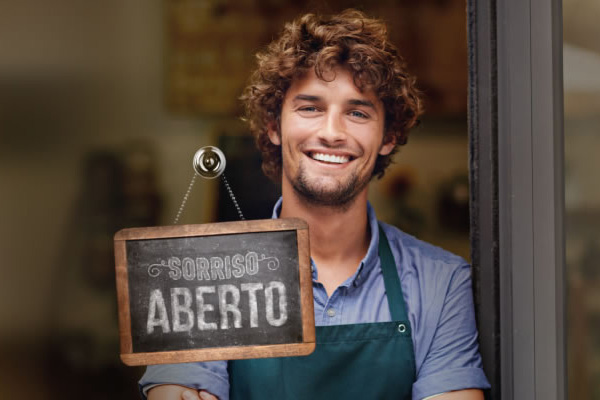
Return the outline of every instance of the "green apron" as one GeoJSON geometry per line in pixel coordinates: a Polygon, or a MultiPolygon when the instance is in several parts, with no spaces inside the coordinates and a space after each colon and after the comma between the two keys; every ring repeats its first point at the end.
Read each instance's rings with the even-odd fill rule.
{"type": "Polygon", "coordinates": [[[415,364],[410,325],[395,263],[386,237],[380,226],[379,251],[381,265],[392,321],[388,322],[354,324],[316,327],[316,350],[308,356],[229,361],[228,366],[230,381],[230,399],[273,399],[324,400],[357,398],[380,399],[411,399],[412,384],[415,380],[415,364]]]}

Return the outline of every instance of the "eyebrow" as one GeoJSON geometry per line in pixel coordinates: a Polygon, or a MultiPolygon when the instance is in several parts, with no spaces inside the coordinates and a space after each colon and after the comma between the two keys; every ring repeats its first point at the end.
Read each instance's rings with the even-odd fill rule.
{"type": "Polygon", "coordinates": [[[364,106],[369,107],[375,109],[375,105],[370,101],[369,100],[357,99],[352,99],[348,101],[348,104],[353,105],[360,106],[364,106]]]}
{"type": "MultiPolygon", "coordinates": [[[[371,101],[362,99],[350,99],[347,103],[351,105],[360,106],[370,107],[371,108],[376,109],[375,105],[371,101]]],[[[300,94],[296,96],[295,95],[294,100],[301,100],[305,101],[318,102],[323,100],[323,98],[319,96],[309,95],[304,94],[300,94]]]]}
{"type": "Polygon", "coordinates": [[[308,95],[302,94],[298,94],[300,95],[295,96],[294,100],[300,100],[317,102],[318,101],[322,101],[322,99],[320,96],[308,95]]]}

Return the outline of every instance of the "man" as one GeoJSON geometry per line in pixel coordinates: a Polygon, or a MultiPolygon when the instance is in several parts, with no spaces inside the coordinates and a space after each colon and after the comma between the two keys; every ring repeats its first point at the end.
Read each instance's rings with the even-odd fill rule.
{"type": "Polygon", "coordinates": [[[304,219],[309,225],[318,344],[314,353],[306,357],[299,357],[185,364],[149,367],[139,385],[150,400],[171,399],[254,399],[258,398],[329,399],[357,397],[372,399],[421,399],[433,396],[438,400],[465,399],[483,399],[482,390],[489,386],[481,368],[474,317],[469,267],[463,260],[378,221],[367,200],[368,184],[372,178],[381,176],[399,145],[404,144],[422,109],[419,95],[396,50],[387,39],[385,24],[350,10],[329,18],[306,15],[286,26],[283,35],[258,56],[258,68],[244,95],[248,121],[263,155],[263,169],[268,176],[281,183],[282,198],[275,207],[274,217],[296,217],[304,219]]]}

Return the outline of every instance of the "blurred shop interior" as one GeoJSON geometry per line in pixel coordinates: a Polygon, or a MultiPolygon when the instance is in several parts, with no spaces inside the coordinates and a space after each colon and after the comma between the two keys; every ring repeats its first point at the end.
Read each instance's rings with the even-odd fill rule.
{"type": "Polygon", "coordinates": [[[565,204],[567,302],[568,395],[570,399],[600,399],[600,234],[600,180],[598,176],[600,165],[600,82],[600,2],[591,0],[563,0],[563,28],[564,38],[563,55],[565,122],[565,204]]]}
{"type": "MultiPolygon", "coordinates": [[[[372,186],[370,196],[380,219],[469,259],[466,0],[391,1],[387,0],[354,1],[230,0],[167,0],[82,2],[73,0],[11,0],[0,3],[0,249],[3,277],[0,281],[0,376],[0,398],[72,399],[136,399],[140,368],[125,367],[119,360],[116,296],[114,283],[113,234],[120,228],[171,224],[192,176],[192,157],[197,149],[210,144],[220,147],[227,157],[226,175],[246,218],[268,218],[280,190],[260,172],[260,158],[242,121],[239,97],[252,68],[254,52],[269,43],[285,22],[304,12],[336,12],[352,6],[387,21],[391,36],[405,57],[426,98],[426,115],[383,179],[372,186]]],[[[595,166],[578,157],[578,152],[589,154],[599,138],[589,122],[598,119],[600,83],[594,76],[595,93],[587,82],[573,81],[574,88],[581,88],[586,111],[576,104],[568,125],[578,129],[577,140],[567,146],[567,173],[576,177],[566,185],[571,215],[583,224],[571,233],[578,246],[570,261],[582,263],[572,284],[587,285],[598,281],[594,255],[600,252],[597,239],[584,236],[590,212],[598,220],[600,191],[590,174],[578,176],[578,171],[590,172],[595,166]],[[594,99],[594,109],[586,99],[594,99]]],[[[220,182],[198,179],[179,222],[184,224],[236,220],[236,210],[220,182]]],[[[585,54],[600,65],[597,42],[573,43],[573,54],[585,54]]],[[[600,318],[584,322],[600,327],[600,318]]],[[[588,360],[598,370],[598,360],[588,360]]]]}

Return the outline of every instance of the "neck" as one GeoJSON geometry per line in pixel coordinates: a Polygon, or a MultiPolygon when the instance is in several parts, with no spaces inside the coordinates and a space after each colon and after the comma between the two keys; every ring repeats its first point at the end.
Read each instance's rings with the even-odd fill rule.
{"type": "Polygon", "coordinates": [[[367,252],[370,240],[367,212],[367,197],[368,193],[366,189],[358,195],[348,207],[338,208],[323,206],[316,206],[305,201],[297,196],[293,189],[283,185],[282,190],[283,201],[280,217],[294,217],[304,219],[309,225],[310,248],[311,256],[319,268],[325,268],[341,266],[346,266],[346,269],[354,271],[367,252]]]}

